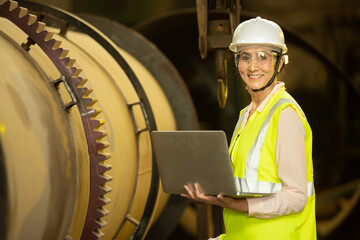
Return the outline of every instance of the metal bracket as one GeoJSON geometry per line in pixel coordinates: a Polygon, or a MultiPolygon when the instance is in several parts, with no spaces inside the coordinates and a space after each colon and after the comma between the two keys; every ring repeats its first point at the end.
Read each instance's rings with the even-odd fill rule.
{"type": "Polygon", "coordinates": [[[137,102],[135,102],[133,103],[127,104],[129,110],[132,115],[133,120],[135,125],[135,131],[136,135],[141,135],[139,134],[146,131],[150,131],[148,121],[147,123],[146,115],[143,108],[145,108],[144,107],[141,101],[137,102]],[[144,119],[146,126],[145,128],[139,128],[137,123],[136,120],[134,112],[133,107],[137,105],[139,105],[144,117],[144,119]]]}
{"type": "Polygon", "coordinates": [[[68,83],[65,75],[60,75],[62,76],[58,79],[51,81],[50,83],[55,86],[56,89],[58,90],[59,85],[62,83],[64,84],[65,88],[67,91],[71,99],[71,102],[67,103],[64,103],[63,101],[63,109],[67,110],[66,111],[70,110],[73,106],[77,104],[77,102],[78,102],[73,90],[72,89],[69,83],[68,83]]]}
{"type": "Polygon", "coordinates": [[[208,6],[208,1],[206,0],[196,0],[197,12],[198,27],[199,35],[199,46],[200,54],[202,59],[206,59],[207,55],[207,26],[208,6]]]}
{"type": "Polygon", "coordinates": [[[229,0],[196,0],[197,8],[197,13],[199,37],[199,47],[201,58],[206,59],[208,50],[212,50],[215,51],[216,72],[216,76],[218,83],[218,100],[220,108],[224,108],[226,104],[228,93],[227,70],[227,61],[225,57],[225,51],[228,47],[231,41],[232,35],[236,27],[240,22],[240,0],[231,1],[229,0]],[[229,14],[229,20],[208,20],[208,12],[225,12],[229,14]]]}

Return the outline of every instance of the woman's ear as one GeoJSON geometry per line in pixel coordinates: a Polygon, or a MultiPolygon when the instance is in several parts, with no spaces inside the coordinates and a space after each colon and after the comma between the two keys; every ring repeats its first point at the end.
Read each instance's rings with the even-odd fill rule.
{"type": "Polygon", "coordinates": [[[283,55],[280,60],[279,66],[277,72],[280,72],[283,67],[284,63],[285,63],[285,59],[283,55]]]}

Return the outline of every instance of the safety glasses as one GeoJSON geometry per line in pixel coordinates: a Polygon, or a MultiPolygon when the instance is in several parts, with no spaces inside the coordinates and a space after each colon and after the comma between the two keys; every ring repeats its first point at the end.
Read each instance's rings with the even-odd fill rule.
{"type": "Polygon", "coordinates": [[[274,52],[260,51],[253,54],[251,54],[247,52],[240,52],[235,54],[235,65],[238,67],[250,67],[250,66],[253,60],[254,61],[256,66],[260,67],[261,68],[265,68],[273,66],[273,62],[276,56],[278,56],[278,53],[274,52]]]}

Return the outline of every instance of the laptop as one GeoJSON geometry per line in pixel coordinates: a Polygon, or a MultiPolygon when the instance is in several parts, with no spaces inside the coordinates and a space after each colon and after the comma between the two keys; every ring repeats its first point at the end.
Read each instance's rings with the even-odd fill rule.
{"type": "Polygon", "coordinates": [[[177,194],[185,193],[184,184],[193,186],[194,182],[199,184],[203,193],[207,195],[216,195],[220,193],[226,196],[243,197],[260,197],[266,195],[259,193],[248,193],[240,192],[233,173],[231,162],[228,150],[228,146],[225,132],[221,131],[205,131],[152,131],[151,136],[152,144],[158,167],[164,193],[177,194]]]}

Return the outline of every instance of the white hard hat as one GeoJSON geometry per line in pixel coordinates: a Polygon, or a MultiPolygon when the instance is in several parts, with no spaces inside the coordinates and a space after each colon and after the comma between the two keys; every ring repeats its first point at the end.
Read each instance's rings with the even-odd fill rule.
{"type": "Polygon", "coordinates": [[[284,54],[288,51],[284,39],[284,35],[282,30],[279,25],[271,21],[257,17],[252,19],[245,21],[238,25],[234,32],[231,44],[230,43],[229,49],[234,52],[239,52],[241,48],[246,45],[265,45],[279,50],[282,49],[282,54],[284,54]]]}

